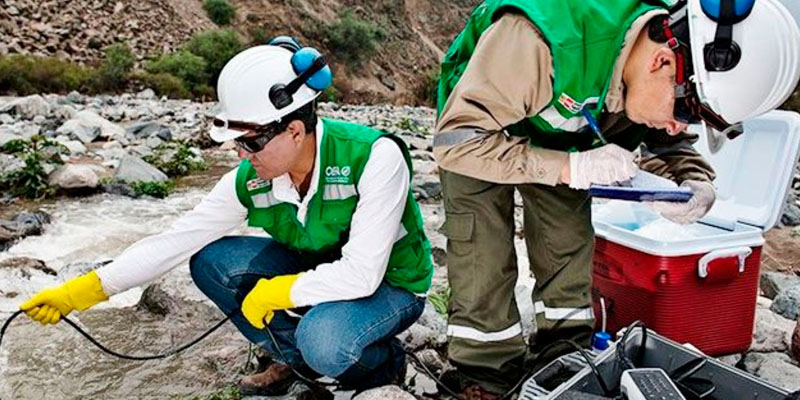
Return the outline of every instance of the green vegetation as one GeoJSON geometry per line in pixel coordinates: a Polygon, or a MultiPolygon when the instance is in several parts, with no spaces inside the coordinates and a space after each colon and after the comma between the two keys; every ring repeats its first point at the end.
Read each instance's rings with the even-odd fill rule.
{"type": "Polygon", "coordinates": [[[226,63],[234,56],[245,48],[237,33],[231,29],[224,29],[199,33],[193,36],[185,46],[184,49],[195,55],[204,59],[206,63],[206,71],[209,77],[208,84],[215,87],[218,75],[226,63]]]}
{"type": "Polygon", "coordinates": [[[105,52],[105,60],[95,72],[96,79],[94,81],[95,86],[95,91],[115,91],[124,86],[128,75],[135,65],[135,57],[129,47],[125,44],[115,44],[107,48],[105,52]]]}
{"type": "Polygon", "coordinates": [[[341,97],[341,93],[333,84],[323,91],[321,96],[328,102],[337,103],[341,97]]]}
{"type": "Polygon", "coordinates": [[[161,145],[155,149],[154,154],[143,157],[143,160],[149,163],[171,177],[178,177],[187,175],[193,172],[202,171],[208,169],[208,166],[202,158],[193,154],[190,147],[184,143],[176,142],[169,142],[161,145]]]}
{"type": "Polygon", "coordinates": [[[208,83],[207,64],[203,58],[184,50],[176,52],[168,54],[164,54],[154,60],[147,63],[145,69],[152,74],[167,74],[179,79],[189,91],[200,85],[204,85],[208,83]]]}
{"type": "Polygon", "coordinates": [[[368,59],[377,51],[380,46],[380,42],[384,39],[385,33],[382,29],[372,22],[359,19],[351,10],[347,10],[342,13],[338,22],[331,24],[325,26],[321,36],[328,39],[329,43],[328,46],[337,58],[353,66],[360,66],[362,62],[368,59]]]}
{"type": "Polygon", "coordinates": [[[425,74],[420,83],[416,88],[416,98],[419,105],[436,108],[437,95],[440,78],[440,70],[436,68],[425,74]]]}
{"type": "Polygon", "coordinates": [[[203,6],[204,9],[211,20],[218,25],[229,25],[235,17],[235,8],[228,0],[205,0],[203,6]]]}
{"type": "Polygon", "coordinates": [[[36,134],[30,140],[18,139],[10,141],[3,146],[2,152],[14,155],[23,160],[24,164],[22,168],[0,173],[0,191],[9,193],[13,196],[23,196],[29,198],[37,199],[52,196],[55,190],[47,185],[47,174],[45,170],[45,164],[62,164],[60,154],[69,154],[69,150],[62,145],[36,134]]]}
{"type": "Polygon", "coordinates": [[[23,96],[38,93],[58,92],[65,93],[74,90],[83,90],[87,89],[93,73],[91,69],[63,60],[50,57],[39,57],[23,55],[11,55],[9,56],[0,56],[0,93],[12,93],[23,96]]]}
{"type": "Polygon", "coordinates": [[[174,181],[168,181],[161,182],[157,181],[152,181],[150,182],[138,182],[130,184],[137,196],[141,196],[146,195],[161,199],[166,197],[174,190],[174,181]]]}
{"type": "Polygon", "coordinates": [[[436,312],[446,318],[448,315],[448,305],[451,295],[451,290],[449,286],[445,286],[443,287],[433,288],[429,293],[428,297],[428,301],[432,304],[436,312]]]}

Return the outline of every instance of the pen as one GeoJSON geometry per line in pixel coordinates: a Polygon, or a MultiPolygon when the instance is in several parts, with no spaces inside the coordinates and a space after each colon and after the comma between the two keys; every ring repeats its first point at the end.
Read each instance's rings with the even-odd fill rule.
{"type": "Polygon", "coordinates": [[[608,143],[603,135],[599,126],[597,122],[586,107],[582,108],[582,112],[588,123],[592,131],[593,131],[603,144],[608,144],[608,143]]]}

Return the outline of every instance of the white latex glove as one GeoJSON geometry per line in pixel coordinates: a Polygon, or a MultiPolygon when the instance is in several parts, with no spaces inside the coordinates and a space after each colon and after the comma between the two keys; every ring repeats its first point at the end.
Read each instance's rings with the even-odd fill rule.
{"type": "Polygon", "coordinates": [[[648,205],[662,216],[676,223],[685,225],[694,223],[705,215],[711,208],[715,202],[716,196],[714,186],[709,182],[690,180],[682,182],[681,186],[689,187],[695,195],[687,202],[683,203],[671,202],[650,202],[648,205]]]}
{"type": "Polygon", "coordinates": [[[576,189],[587,189],[593,184],[606,185],[625,181],[633,177],[638,170],[634,154],[614,144],[609,144],[602,147],[583,152],[576,152],[570,153],[569,174],[569,187],[576,189]]]}

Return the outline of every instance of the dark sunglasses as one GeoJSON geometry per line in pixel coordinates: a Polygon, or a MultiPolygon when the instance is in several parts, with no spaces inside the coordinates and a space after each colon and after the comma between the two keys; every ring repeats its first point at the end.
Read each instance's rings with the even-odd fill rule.
{"type": "Polygon", "coordinates": [[[252,123],[237,121],[230,121],[214,118],[213,125],[218,128],[252,132],[258,133],[254,136],[242,136],[234,139],[235,144],[242,149],[250,153],[256,153],[260,151],[273,139],[283,131],[282,127],[275,124],[260,125],[252,123]]]}

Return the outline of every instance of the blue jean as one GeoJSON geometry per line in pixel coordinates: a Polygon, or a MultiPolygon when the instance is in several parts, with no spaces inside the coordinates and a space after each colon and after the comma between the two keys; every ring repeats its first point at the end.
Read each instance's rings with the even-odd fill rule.
{"type": "Polygon", "coordinates": [[[405,290],[382,283],[371,296],[354,300],[323,303],[310,308],[301,318],[292,317],[284,311],[278,311],[269,325],[281,350],[276,349],[267,331],[254,328],[239,311],[242,301],[259,279],[297,273],[313,269],[315,265],[305,265],[299,255],[269,238],[246,236],[230,236],[218,240],[206,246],[192,257],[190,263],[191,274],[196,285],[226,314],[247,339],[263,348],[275,358],[294,367],[307,366],[320,374],[336,378],[342,385],[356,389],[362,389],[384,385],[390,382],[405,363],[405,355],[401,344],[395,336],[413,324],[424,310],[424,299],[405,290]]]}

